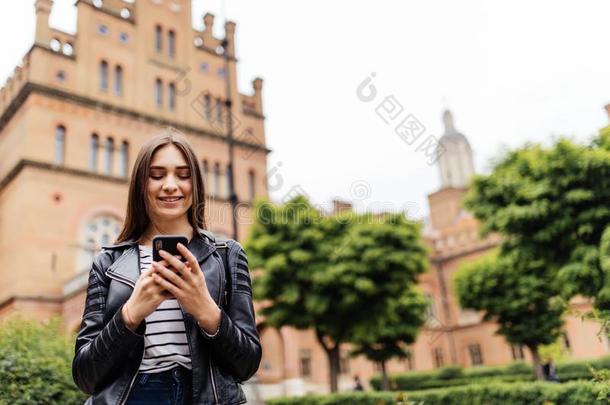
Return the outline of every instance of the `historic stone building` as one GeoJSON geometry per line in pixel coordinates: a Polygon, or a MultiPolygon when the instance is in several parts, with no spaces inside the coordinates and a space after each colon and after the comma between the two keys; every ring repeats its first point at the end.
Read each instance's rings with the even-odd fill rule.
{"type": "Polygon", "coordinates": [[[214,15],[203,16],[204,31],[192,29],[191,0],[80,0],[75,3],[78,12],[77,33],[71,34],[49,27],[49,20],[53,0],[35,0],[36,28],[35,41],[0,92],[0,271],[0,318],[18,312],[37,318],[64,315],[67,331],[77,330],[82,317],[85,290],[92,257],[102,245],[112,243],[118,234],[125,215],[129,178],[135,157],[141,145],[162,127],[170,126],[181,132],[195,148],[204,172],[207,188],[207,221],[211,230],[220,235],[232,235],[231,211],[228,199],[227,165],[229,161],[228,121],[231,117],[233,130],[235,187],[240,209],[239,238],[246,237],[254,197],[267,197],[266,165],[268,150],[265,145],[264,118],[262,107],[262,79],[254,79],[249,94],[242,94],[237,87],[237,61],[235,53],[235,23],[227,21],[224,26],[224,39],[213,36],[214,15]]]}
{"type": "MultiPolygon", "coordinates": [[[[497,327],[493,322],[482,322],[479,312],[461,308],[453,290],[452,276],[462,263],[471,261],[488,252],[499,243],[499,238],[493,235],[481,240],[479,236],[479,225],[472,215],[463,209],[462,201],[474,171],[472,151],[467,138],[456,130],[451,112],[446,110],[443,115],[445,130],[440,142],[445,148],[437,163],[441,181],[439,190],[428,196],[430,214],[424,232],[425,240],[430,250],[430,269],[420,277],[419,284],[431,303],[428,309],[428,321],[415,342],[409,349],[412,358],[404,361],[391,361],[388,365],[389,373],[413,370],[429,370],[452,364],[458,364],[466,367],[481,365],[498,365],[521,359],[531,360],[527,348],[509,345],[503,337],[495,334],[497,327]]],[[[273,342],[272,348],[284,348],[266,354],[260,373],[268,381],[284,381],[283,385],[275,387],[274,393],[293,394],[328,390],[328,369],[324,352],[317,342],[313,332],[284,328],[280,332],[266,331],[266,342],[273,342]]],[[[597,337],[602,325],[589,321],[582,321],[576,314],[565,317],[563,345],[574,359],[592,358],[610,354],[610,343],[607,337],[597,337]]],[[[378,371],[375,365],[360,357],[353,359],[348,358],[349,346],[342,348],[340,386],[343,390],[353,387],[352,375],[359,374],[365,382],[378,371]]],[[[571,307],[577,312],[590,309],[590,304],[585,300],[574,299],[571,307]]],[[[346,202],[335,201],[335,211],[346,209],[346,202]]],[[[272,388],[268,385],[260,388],[272,388]]]]}

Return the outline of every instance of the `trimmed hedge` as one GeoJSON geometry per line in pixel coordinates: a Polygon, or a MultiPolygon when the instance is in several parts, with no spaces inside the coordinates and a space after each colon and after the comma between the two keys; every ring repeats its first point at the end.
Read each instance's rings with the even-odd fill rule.
{"type": "Polygon", "coordinates": [[[74,339],[64,335],[60,329],[62,321],[58,318],[52,319],[49,324],[44,325],[34,321],[15,318],[0,323],[0,404],[23,405],[50,404],[73,405],[82,405],[88,397],[75,386],[72,377],[71,365],[74,351],[74,339]]]}
{"type": "MultiPolygon", "coordinates": [[[[389,375],[390,386],[392,390],[399,390],[408,391],[474,384],[486,384],[494,382],[523,382],[535,380],[532,365],[524,362],[514,362],[507,365],[499,366],[485,366],[466,368],[462,368],[458,366],[450,366],[432,371],[398,373],[389,375]]],[[[557,374],[561,382],[583,379],[590,380],[592,376],[587,365],[591,365],[595,370],[610,369],[610,356],[598,359],[560,362],[556,364],[557,374]]],[[[370,382],[372,387],[376,390],[381,390],[381,376],[374,376],[370,382]]]]}
{"type": "Polygon", "coordinates": [[[605,389],[602,385],[589,382],[574,381],[566,384],[558,384],[542,382],[511,384],[507,383],[497,383],[486,385],[472,385],[460,387],[436,389],[407,393],[385,392],[374,392],[364,393],[358,392],[327,395],[310,395],[302,397],[282,398],[268,400],[267,405],[341,405],[346,404],[357,405],[476,405],[502,404],[507,405],[580,405],[603,404],[608,403],[608,398],[598,399],[599,394],[605,389]]]}

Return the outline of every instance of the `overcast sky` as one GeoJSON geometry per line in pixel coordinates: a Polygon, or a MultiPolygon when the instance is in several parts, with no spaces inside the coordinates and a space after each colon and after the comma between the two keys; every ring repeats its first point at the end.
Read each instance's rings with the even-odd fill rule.
{"type": "MultiPolygon", "coordinates": [[[[607,23],[610,13],[609,1],[568,2],[564,1],[419,1],[226,0],[226,16],[237,23],[237,47],[240,89],[249,92],[251,80],[257,76],[264,78],[264,107],[269,155],[273,198],[280,201],[292,187],[299,187],[317,203],[325,206],[335,197],[354,201],[359,209],[383,207],[410,208],[414,217],[428,213],[426,195],[439,188],[438,167],[428,165],[425,154],[414,145],[407,145],[375,112],[376,105],[391,94],[404,108],[403,115],[413,114],[426,128],[425,137],[442,135],[441,115],[444,107],[452,109],[457,129],[468,137],[474,152],[477,171],[487,171],[490,160],[504,148],[520,146],[527,141],[549,142],[554,136],[565,135],[584,142],[609,121],[602,107],[610,101],[610,58],[607,23]],[[357,86],[373,72],[377,97],[369,104],[356,97],[357,86]]],[[[34,40],[34,0],[0,2],[0,33],[2,40],[0,56],[0,83],[8,76],[34,40]]],[[[72,33],[76,30],[75,0],[56,0],[50,25],[72,33]]],[[[201,29],[203,13],[215,13],[217,28],[223,28],[222,2],[194,0],[193,26],[201,29]]]]}

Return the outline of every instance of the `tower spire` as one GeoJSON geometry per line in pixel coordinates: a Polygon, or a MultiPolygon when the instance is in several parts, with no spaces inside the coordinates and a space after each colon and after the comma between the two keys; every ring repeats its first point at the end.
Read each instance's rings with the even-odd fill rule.
{"type": "Polygon", "coordinates": [[[463,188],[468,186],[470,179],[474,173],[474,169],[472,151],[469,143],[466,137],[456,130],[454,123],[453,116],[450,110],[446,109],[443,113],[442,118],[445,129],[440,141],[444,148],[444,152],[440,157],[438,161],[441,179],[441,188],[453,187],[456,188],[463,188]]]}

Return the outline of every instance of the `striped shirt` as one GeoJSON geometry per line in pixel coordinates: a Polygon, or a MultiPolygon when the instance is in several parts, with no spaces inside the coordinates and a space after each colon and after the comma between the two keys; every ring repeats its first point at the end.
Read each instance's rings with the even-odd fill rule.
{"type": "MultiPolygon", "coordinates": [[[[191,358],[185,330],[185,325],[181,309],[177,299],[171,298],[162,302],[153,313],[146,317],[145,348],[144,356],[140,365],[139,372],[150,373],[157,373],[181,365],[190,370],[191,366],[191,358]]],[[[152,262],[152,248],[144,245],[139,245],[140,257],[140,267],[141,273],[149,268],[152,262]]]]}

